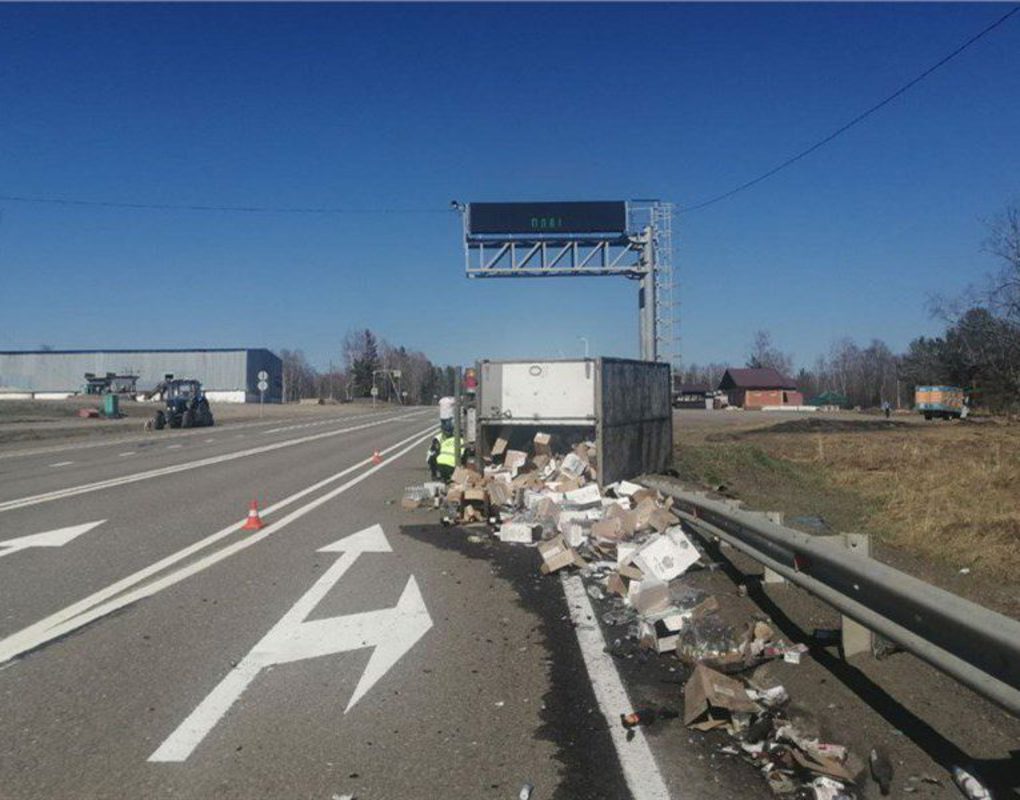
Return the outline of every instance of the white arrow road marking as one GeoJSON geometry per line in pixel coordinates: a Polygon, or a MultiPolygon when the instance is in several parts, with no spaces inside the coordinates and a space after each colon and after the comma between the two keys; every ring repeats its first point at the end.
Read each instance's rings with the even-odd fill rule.
{"type": "Polygon", "coordinates": [[[382,528],[375,525],[323,548],[318,552],[342,552],[341,556],[313,585],[159,747],[149,758],[149,762],[182,762],[188,757],[263,669],[270,666],[370,647],[374,650],[345,711],[349,711],[395,663],[420,640],[433,624],[414,578],[410,576],[396,607],[312,621],[304,621],[327,593],[364,552],[392,552],[382,528]]]}
{"type": "Polygon", "coordinates": [[[103,523],[106,520],[99,520],[21,537],[0,542],[0,559],[22,550],[35,547],[62,547],[74,539],[103,523]]]}
{"type": "MultiPolygon", "coordinates": [[[[390,457],[262,529],[147,583],[149,579],[240,530],[245,521],[239,521],[180,550],[5,638],[0,640],[0,665],[10,660],[96,620],[157,593],[254,545],[367,479],[434,436],[435,427],[431,426],[382,450],[383,455],[394,454],[390,457]]],[[[299,491],[263,510],[262,516],[273,514],[314,492],[371,463],[371,457],[299,491]]]]}

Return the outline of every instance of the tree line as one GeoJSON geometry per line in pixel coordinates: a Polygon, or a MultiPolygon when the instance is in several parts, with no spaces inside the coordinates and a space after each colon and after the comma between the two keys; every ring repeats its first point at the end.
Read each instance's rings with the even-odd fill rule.
{"type": "MultiPolygon", "coordinates": [[[[941,336],[914,338],[903,353],[894,353],[886,343],[876,338],[863,345],[845,337],[832,343],[827,354],[818,357],[814,364],[793,374],[793,357],[774,345],[769,331],[758,331],[749,347],[745,364],[749,367],[770,367],[791,378],[809,400],[825,395],[838,398],[838,405],[875,407],[887,402],[896,407],[910,407],[916,385],[952,385],[966,388],[972,404],[997,412],[1020,412],[1020,206],[1012,205],[990,223],[988,236],[982,249],[996,261],[996,269],[981,282],[954,298],[936,297],[930,303],[932,313],[945,327],[941,336]]],[[[704,365],[691,364],[678,374],[679,381],[717,387],[728,364],[712,363],[704,365]]]]}
{"type": "Polygon", "coordinates": [[[435,403],[436,397],[453,394],[456,374],[455,367],[434,365],[424,353],[400,345],[394,346],[368,328],[348,331],[341,345],[338,364],[331,364],[326,370],[320,370],[311,365],[301,350],[281,349],[280,354],[283,365],[283,401],[290,402],[307,399],[346,401],[370,397],[373,386],[377,389],[379,400],[419,405],[435,403]]]}

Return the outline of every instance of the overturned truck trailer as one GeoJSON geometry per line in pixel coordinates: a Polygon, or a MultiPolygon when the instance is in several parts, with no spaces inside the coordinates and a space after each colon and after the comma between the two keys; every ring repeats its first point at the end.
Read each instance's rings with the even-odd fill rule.
{"type": "Polygon", "coordinates": [[[669,364],[612,358],[530,361],[481,361],[478,365],[479,386],[478,391],[476,445],[483,457],[488,457],[493,444],[500,436],[508,441],[511,448],[529,451],[532,438],[539,431],[551,434],[553,451],[565,452],[573,444],[587,439],[596,442],[598,481],[602,485],[665,469],[672,459],[671,369],[669,364]]]}

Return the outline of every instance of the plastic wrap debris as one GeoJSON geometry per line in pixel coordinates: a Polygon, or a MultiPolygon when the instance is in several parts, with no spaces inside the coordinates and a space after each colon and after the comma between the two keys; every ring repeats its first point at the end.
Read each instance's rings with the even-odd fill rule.
{"type": "Polygon", "coordinates": [[[685,626],[680,635],[676,650],[678,657],[683,661],[690,664],[702,664],[723,672],[739,671],[745,668],[746,640],[730,625],[726,623],[716,614],[706,614],[697,619],[692,619],[690,624],[685,626]]]}
{"type": "Polygon", "coordinates": [[[776,686],[765,690],[747,689],[748,697],[754,701],[768,708],[775,708],[786,704],[789,700],[789,695],[783,686],[776,686]]]}
{"type": "Polygon", "coordinates": [[[845,785],[839,781],[823,776],[814,779],[810,784],[814,794],[814,800],[850,800],[854,796],[849,793],[845,785]]]}

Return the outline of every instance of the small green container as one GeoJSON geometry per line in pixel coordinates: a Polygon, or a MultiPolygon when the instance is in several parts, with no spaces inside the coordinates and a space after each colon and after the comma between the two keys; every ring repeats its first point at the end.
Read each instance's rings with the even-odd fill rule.
{"type": "Polygon", "coordinates": [[[103,416],[110,418],[117,418],[120,416],[119,407],[119,396],[115,394],[107,394],[103,396],[103,416]]]}

